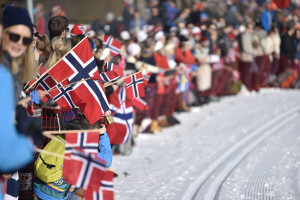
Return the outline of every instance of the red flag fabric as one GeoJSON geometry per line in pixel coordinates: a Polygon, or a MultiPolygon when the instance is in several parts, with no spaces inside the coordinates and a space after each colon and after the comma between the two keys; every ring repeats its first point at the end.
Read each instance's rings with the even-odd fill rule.
{"type": "Polygon", "coordinates": [[[288,8],[290,4],[290,0],[272,0],[272,4],[273,2],[277,7],[277,8],[281,9],[284,8],[288,8]]]}
{"type": "Polygon", "coordinates": [[[132,99],[132,101],[133,107],[134,107],[139,110],[141,111],[148,110],[148,106],[147,102],[140,98],[134,98],[136,99],[132,99]]]}
{"type": "Polygon", "coordinates": [[[113,36],[104,35],[103,40],[103,44],[107,49],[108,47],[112,56],[116,56],[116,55],[120,54],[120,50],[122,46],[122,42],[112,37],[113,36]]]}
{"type": "Polygon", "coordinates": [[[85,193],[85,198],[89,200],[114,200],[114,196],[113,181],[114,173],[111,171],[106,171],[101,181],[101,185],[98,190],[94,190],[90,188],[89,187],[85,193]]]}
{"type": "Polygon", "coordinates": [[[112,94],[108,97],[114,121],[114,123],[106,126],[108,135],[110,139],[111,144],[119,144],[126,143],[129,139],[132,133],[133,117],[133,108],[130,100],[126,99],[126,91],[124,87],[120,87],[122,88],[119,88],[112,94]]]}
{"type": "Polygon", "coordinates": [[[222,59],[220,59],[220,62],[212,63],[212,67],[214,71],[215,71],[219,70],[224,69],[224,63],[222,59]]]}
{"type": "Polygon", "coordinates": [[[150,80],[150,78],[152,74],[151,72],[147,72],[147,73],[143,75],[144,79],[144,85],[147,85],[149,80],[150,80]]]}
{"type": "Polygon", "coordinates": [[[29,115],[32,116],[34,112],[34,109],[32,100],[28,102],[28,105],[26,109],[29,115]]]}
{"type": "Polygon", "coordinates": [[[112,82],[116,81],[122,77],[123,77],[123,69],[120,67],[116,67],[111,71],[103,72],[99,74],[98,72],[95,73],[91,78],[91,79],[96,80],[103,82],[112,82]]]}
{"type": "MultiPolygon", "coordinates": [[[[38,90],[47,91],[54,87],[57,83],[47,72],[46,75],[45,75],[37,82],[33,88],[34,90],[38,90]]],[[[43,99],[42,100],[43,102],[47,102],[51,97],[50,95],[45,95],[43,99]]]]}
{"type": "Polygon", "coordinates": [[[81,101],[74,91],[72,87],[73,86],[65,86],[64,88],[64,85],[68,85],[70,81],[66,80],[61,83],[57,84],[54,88],[50,89],[56,89],[52,91],[49,91],[50,96],[54,99],[61,109],[62,111],[66,111],[72,109],[76,107],[76,105],[79,105],[81,101]]]}
{"type": "Polygon", "coordinates": [[[106,171],[106,162],[103,160],[96,157],[91,154],[84,153],[82,149],[78,148],[73,148],[69,156],[64,159],[63,173],[63,177],[65,177],[65,181],[71,184],[84,189],[85,191],[89,188],[93,190],[97,190],[101,185],[101,181],[106,171]]]}
{"type": "Polygon", "coordinates": [[[91,124],[93,124],[100,119],[109,108],[106,96],[101,82],[95,81],[90,79],[94,74],[98,72],[98,68],[94,59],[94,57],[89,45],[88,39],[85,38],[76,46],[61,60],[50,69],[48,73],[58,82],[60,82],[68,78],[70,83],[77,83],[72,86],[73,90],[81,101],[79,105],[78,105],[89,122],[91,124]]]}
{"type": "Polygon", "coordinates": [[[238,82],[240,77],[240,72],[237,70],[232,70],[232,74],[233,80],[234,82],[238,82]]]}
{"type": "Polygon", "coordinates": [[[144,88],[144,82],[142,72],[139,72],[130,76],[125,79],[126,85],[126,92],[127,98],[145,97],[144,88]]]}
{"type": "Polygon", "coordinates": [[[81,148],[85,153],[89,153],[95,155],[93,156],[97,156],[98,149],[99,143],[99,136],[100,136],[99,132],[75,132],[73,133],[67,133],[65,136],[65,138],[66,142],[67,140],[65,153],[67,154],[71,153],[73,148],[76,147],[81,148]]]}

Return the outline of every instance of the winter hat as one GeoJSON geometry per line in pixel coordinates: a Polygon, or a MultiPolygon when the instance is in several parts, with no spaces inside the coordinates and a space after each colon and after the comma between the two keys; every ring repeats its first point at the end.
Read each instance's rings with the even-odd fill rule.
{"type": "Polygon", "coordinates": [[[27,11],[21,8],[13,6],[7,6],[4,11],[3,13],[3,17],[2,21],[3,25],[3,29],[5,29],[15,25],[23,25],[27,26],[30,30],[32,35],[33,35],[33,25],[27,11]]]}
{"type": "Polygon", "coordinates": [[[134,43],[133,43],[129,45],[127,49],[130,55],[132,56],[136,56],[137,54],[141,52],[141,48],[138,44],[134,43]]]}
{"type": "Polygon", "coordinates": [[[173,26],[170,28],[170,32],[177,32],[178,30],[179,29],[175,26],[173,26]]]}
{"type": "Polygon", "coordinates": [[[148,37],[147,33],[144,31],[140,30],[139,32],[138,30],[137,37],[137,41],[140,43],[145,41],[148,37]]]}
{"type": "Polygon", "coordinates": [[[164,37],[164,32],[163,31],[159,31],[155,34],[154,38],[156,42],[157,41],[164,37]]]}
{"type": "Polygon", "coordinates": [[[192,34],[195,35],[201,35],[201,29],[200,28],[195,26],[195,27],[192,28],[192,34]]]}
{"type": "Polygon", "coordinates": [[[188,36],[189,34],[188,30],[186,29],[181,29],[180,31],[180,35],[184,36],[188,36]]]}
{"type": "Polygon", "coordinates": [[[87,31],[88,32],[81,24],[75,24],[72,29],[71,31],[71,35],[73,36],[78,35],[82,35],[80,34],[84,35],[87,35],[87,31]]]}
{"type": "Polygon", "coordinates": [[[109,54],[110,56],[110,50],[107,48],[105,48],[102,53],[101,58],[100,56],[100,60],[105,60],[105,59],[109,54]]]}
{"type": "Polygon", "coordinates": [[[163,43],[160,41],[159,41],[155,44],[154,51],[158,51],[162,49],[163,47],[163,43]]]}
{"type": "Polygon", "coordinates": [[[128,31],[125,30],[121,32],[120,35],[121,39],[125,41],[130,39],[130,35],[128,31]]]}

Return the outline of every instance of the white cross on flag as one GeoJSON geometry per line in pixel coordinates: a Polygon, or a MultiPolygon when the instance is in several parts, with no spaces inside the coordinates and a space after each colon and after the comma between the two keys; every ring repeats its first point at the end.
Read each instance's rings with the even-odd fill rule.
{"type": "Polygon", "coordinates": [[[117,89],[114,93],[109,96],[109,101],[113,115],[114,123],[106,126],[108,135],[110,139],[111,144],[119,144],[126,143],[129,139],[132,133],[133,117],[133,109],[131,101],[131,99],[126,99],[126,91],[124,87],[122,87],[117,89]]]}
{"type": "Polygon", "coordinates": [[[100,187],[102,179],[106,171],[106,167],[105,167],[107,163],[103,160],[92,155],[93,154],[84,153],[82,149],[78,148],[73,148],[71,151],[71,155],[67,156],[64,160],[63,172],[63,176],[68,183],[84,189],[85,191],[89,188],[96,190],[100,187]]]}
{"type": "Polygon", "coordinates": [[[104,35],[103,40],[103,45],[110,50],[111,55],[114,56],[118,55],[120,52],[120,50],[122,46],[122,42],[112,37],[113,36],[104,35]]]}
{"type": "Polygon", "coordinates": [[[130,76],[125,79],[126,85],[126,92],[127,98],[145,97],[144,90],[144,84],[143,75],[141,71],[130,76]]]}
{"type": "Polygon", "coordinates": [[[97,154],[99,146],[99,136],[100,136],[99,132],[75,132],[73,133],[69,133],[65,135],[65,140],[67,141],[66,145],[66,149],[65,153],[67,154],[71,152],[74,147],[78,147],[82,149],[85,153],[90,153],[96,156],[97,156],[97,154]]]}
{"type": "Polygon", "coordinates": [[[101,181],[101,185],[98,190],[95,190],[88,188],[85,193],[85,198],[91,200],[113,200],[114,198],[114,194],[113,181],[114,173],[111,171],[106,171],[101,181]]]}
{"type": "Polygon", "coordinates": [[[65,111],[75,108],[81,101],[76,94],[73,89],[72,86],[63,86],[69,84],[69,82],[70,81],[66,80],[61,83],[57,84],[54,88],[50,89],[53,91],[49,91],[49,93],[62,110],[65,111]],[[56,90],[53,90],[54,89],[56,90]]]}
{"type": "Polygon", "coordinates": [[[96,81],[89,79],[96,73],[98,73],[98,68],[94,59],[94,57],[89,45],[88,39],[86,37],[78,44],[66,55],[57,63],[50,69],[48,73],[58,82],[60,82],[68,78],[69,82],[72,83],[78,82],[72,86],[73,90],[81,101],[78,106],[82,111],[88,120],[90,124],[93,124],[100,119],[109,108],[106,96],[101,82],[96,81]]]}

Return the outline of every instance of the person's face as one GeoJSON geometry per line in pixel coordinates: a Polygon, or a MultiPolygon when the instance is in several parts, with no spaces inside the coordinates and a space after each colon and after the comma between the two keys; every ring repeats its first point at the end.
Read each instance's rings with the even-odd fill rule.
{"type": "Polygon", "coordinates": [[[247,26],[249,27],[247,29],[249,33],[253,33],[253,30],[254,28],[252,24],[247,26]]]}
{"type": "Polygon", "coordinates": [[[213,23],[211,26],[210,24],[209,31],[212,35],[213,34],[217,31],[216,27],[213,23]]]}
{"type": "Polygon", "coordinates": [[[8,28],[8,30],[4,32],[3,39],[3,49],[7,51],[9,53],[12,58],[17,58],[24,54],[30,44],[31,44],[32,40],[31,32],[29,28],[27,26],[23,25],[15,25],[8,28]]]}

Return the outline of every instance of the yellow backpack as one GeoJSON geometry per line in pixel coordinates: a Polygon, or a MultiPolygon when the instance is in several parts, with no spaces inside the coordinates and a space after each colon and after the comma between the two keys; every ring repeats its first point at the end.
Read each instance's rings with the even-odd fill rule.
{"type": "Polygon", "coordinates": [[[65,153],[65,145],[64,140],[60,137],[55,137],[57,138],[52,138],[50,141],[39,155],[36,161],[35,160],[34,169],[35,175],[41,180],[46,183],[54,182],[58,180],[62,177],[63,170],[62,168],[64,159],[63,157],[65,153]],[[43,152],[45,151],[50,152],[61,155],[62,156],[56,156],[51,154],[45,153],[43,152]]]}

